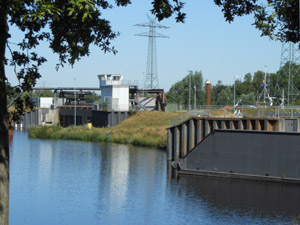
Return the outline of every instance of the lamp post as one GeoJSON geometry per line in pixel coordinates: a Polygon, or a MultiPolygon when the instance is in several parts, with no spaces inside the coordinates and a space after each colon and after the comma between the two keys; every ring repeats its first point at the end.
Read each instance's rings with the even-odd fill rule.
{"type": "Polygon", "coordinates": [[[196,97],[197,89],[198,81],[194,87],[194,110],[196,110],[196,97]]]}
{"type": "Polygon", "coordinates": [[[191,79],[192,71],[190,70],[188,70],[189,74],[189,112],[191,109],[191,79]]]}
{"type": "Polygon", "coordinates": [[[235,101],[236,103],[235,98],[235,92],[236,80],[238,77],[239,76],[234,76],[234,104],[233,102],[234,108],[234,112],[235,110],[235,101]]]}
{"type": "Polygon", "coordinates": [[[74,78],[74,126],[76,126],[76,78],[74,78]]]}

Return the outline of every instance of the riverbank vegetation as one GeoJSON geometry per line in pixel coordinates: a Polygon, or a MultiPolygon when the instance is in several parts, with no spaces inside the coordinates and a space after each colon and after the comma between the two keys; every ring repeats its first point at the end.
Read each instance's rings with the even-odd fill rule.
{"type": "Polygon", "coordinates": [[[55,126],[29,127],[29,134],[31,138],[52,139],[76,140],[100,142],[109,142],[129,144],[159,148],[164,148],[166,145],[167,137],[167,133],[166,129],[169,125],[169,120],[179,115],[181,113],[167,112],[160,112],[155,111],[151,112],[139,112],[111,128],[92,128],[90,129],[86,126],[70,127],[66,128],[55,126]]]}

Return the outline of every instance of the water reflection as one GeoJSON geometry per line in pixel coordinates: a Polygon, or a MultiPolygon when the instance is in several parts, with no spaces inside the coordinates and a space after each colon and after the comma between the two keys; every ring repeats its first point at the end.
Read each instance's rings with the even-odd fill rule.
{"type": "Polygon", "coordinates": [[[255,218],[265,222],[271,223],[272,220],[278,221],[275,223],[281,223],[285,222],[294,224],[298,224],[300,221],[300,189],[299,185],[282,184],[274,183],[265,183],[253,181],[224,179],[220,178],[210,178],[198,176],[181,175],[173,178],[173,182],[181,186],[181,190],[185,191],[184,196],[191,196],[198,199],[201,204],[206,205],[207,213],[210,217],[221,217],[224,221],[229,215],[230,219],[238,215],[249,221],[249,223],[255,218]]]}
{"type": "Polygon", "coordinates": [[[129,151],[128,146],[122,145],[113,145],[109,148],[111,149],[109,156],[111,158],[107,161],[111,163],[106,167],[111,171],[109,172],[110,176],[109,177],[110,181],[108,185],[109,189],[107,195],[109,196],[107,200],[108,200],[109,204],[109,213],[117,215],[122,211],[122,208],[126,206],[127,192],[128,185],[129,167],[130,160],[129,159],[129,151]]]}
{"type": "Polygon", "coordinates": [[[128,145],[66,141],[53,141],[33,139],[28,139],[27,134],[23,132],[15,132],[11,147],[10,224],[51,225],[69,224],[76,225],[86,224],[90,225],[97,224],[224,224],[291,224],[294,220],[295,224],[300,211],[300,190],[298,186],[293,186],[233,180],[214,179],[191,176],[177,176],[167,169],[165,152],[153,149],[136,147],[128,145]]]}

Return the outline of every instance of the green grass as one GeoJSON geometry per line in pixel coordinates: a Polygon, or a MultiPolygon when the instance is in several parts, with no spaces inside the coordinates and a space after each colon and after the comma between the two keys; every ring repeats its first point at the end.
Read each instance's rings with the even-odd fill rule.
{"type": "Polygon", "coordinates": [[[111,128],[94,128],[90,129],[86,126],[71,127],[65,128],[54,126],[30,127],[29,132],[30,138],[52,139],[75,140],[99,142],[110,142],[127,144],[131,144],[139,146],[145,146],[157,148],[164,148],[166,145],[167,137],[167,133],[166,129],[169,125],[169,119],[180,114],[181,113],[165,112],[153,112],[141,112],[134,115],[123,121],[119,124],[111,128]]]}

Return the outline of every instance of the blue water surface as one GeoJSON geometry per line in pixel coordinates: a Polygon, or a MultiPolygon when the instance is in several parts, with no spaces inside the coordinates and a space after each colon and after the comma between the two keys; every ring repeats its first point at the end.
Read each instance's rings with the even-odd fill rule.
{"type": "Polygon", "coordinates": [[[15,131],[10,146],[10,225],[93,225],[104,224],[108,225],[127,224],[168,224],[172,225],[193,224],[298,224],[300,219],[300,187],[296,186],[255,182],[205,178],[192,176],[176,176],[168,169],[165,152],[160,150],[125,145],[106,143],[96,143],[72,141],[57,141],[33,139],[29,139],[27,132],[15,131]]]}

